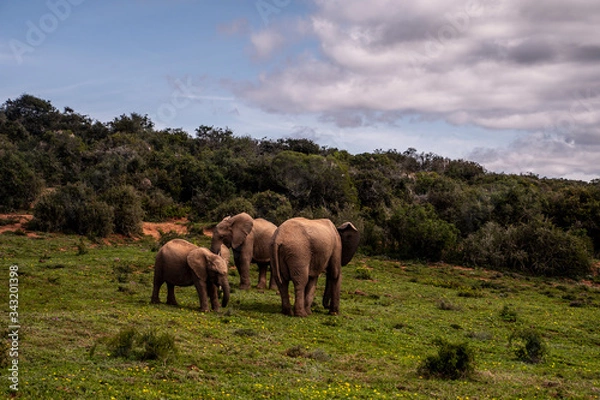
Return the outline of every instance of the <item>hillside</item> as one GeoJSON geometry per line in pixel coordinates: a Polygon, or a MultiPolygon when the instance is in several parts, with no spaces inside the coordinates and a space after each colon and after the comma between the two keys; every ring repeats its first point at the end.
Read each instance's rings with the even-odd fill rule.
{"type": "Polygon", "coordinates": [[[586,277],[592,273],[593,257],[600,254],[600,181],[586,182],[542,178],[531,175],[510,175],[490,173],[476,163],[466,160],[453,160],[429,153],[420,153],[410,148],[402,152],[392,149],[353,155],[342,149],[326,148],[306,139],[261,140],[236,135],[228,129],[200,125],[192,135],[179,129],[156,130],[150,118],[136,114],[121,115],[108,122],[101,122],[67,107],[60,112],[48,101],[26,94],[14,100],[7,100],[0,109],[0,212],[24,211],[35,216],[28,226],[31,230],[72,233],[93,237],[104,237],[113,233],[134,237],[142,233],[142,221],[156,222],[185,217],[194,223],[211,224],[228,215],[244,211],[278,224],[291,217],[330,218],[336,223],[350,220],[362,231],[361,250],[363,254],[434,262],[439,261],[547,276],[586,277]]]}

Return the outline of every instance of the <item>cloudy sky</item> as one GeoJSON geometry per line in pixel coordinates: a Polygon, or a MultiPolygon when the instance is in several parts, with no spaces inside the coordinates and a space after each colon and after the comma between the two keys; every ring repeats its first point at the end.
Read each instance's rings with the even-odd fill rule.
{"type": "Polygon", "coordinates": [[[410,2],[397,0],[131,0],[34,0],[0,2],[0,102],[28,93],[51,101],[60,110],[66,106],[103,122],[133,112],[149,115],[158,127],[182,128],[191,134],[200,125],[230,127],[236,135],[250,135],[257,138],[307,137],[322,145],[360,153],[379,149],[416,150],[476,161],[491,171],[591,180],[600,177],[600,5],[597,0],[422,0],[410,2]]]}

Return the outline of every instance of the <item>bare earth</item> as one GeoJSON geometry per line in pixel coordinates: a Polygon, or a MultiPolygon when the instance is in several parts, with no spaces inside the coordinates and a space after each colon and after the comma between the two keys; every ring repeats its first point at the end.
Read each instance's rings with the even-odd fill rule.
{"type": "MultiPolygon", "coordinates": [[[[143,222],[143,235],[149,235],[156,239],[160,238],[160,232],[166,233],[167,232],[174,231],[181,234],[187,234],[187,229],[186,227],[187,219],[179,219],[171,221],[158,223],[150,222],[143,222]]],[[[23,231],[30,237],[36,237],[35,233],[27,230],[22,226],[32,219],[34,215],[28,214],[0,214],[0,220],[14,220],[14,222],[9,224],[0,226],[0,234],[6,232],[23,231]]]]}

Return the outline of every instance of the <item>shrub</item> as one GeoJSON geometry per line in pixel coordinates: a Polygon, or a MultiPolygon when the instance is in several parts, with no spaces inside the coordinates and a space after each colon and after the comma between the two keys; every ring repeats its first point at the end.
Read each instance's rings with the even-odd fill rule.
{"type": "MultiPolygon", "coordinates": [[[[0,210],[9,211],[16,209],[27,209],[30,205],[40,193],[42,185],[39,178],[35,174],[33,170],[27,165],[20,153],[12,151],[0,150],[0,183],[0,210]]],[[[5,144],[0,141],[0,144],[5,144]]]]}
{"type": "Polygon", "coordinates": [[[45,194],[38,202],[34,208],[34,218],[31,222],[31,227],[38,230],[80,234],[92,237],[104,237],[112,233],[114,216],[112,208],[102,201],[98,200],[92,190],[84,184],[71,184],[59,188],[55,191],[45,194]]]}
{"type": "Polygon", "coordinates": [[[138,342],[141,347],[141,351],[139,354],[139,359],[143,361],[146,360],[157,360],[166,361],[171,359],[177,354],[177,350],[174,337],[168,333],[157,334],[155,331],[151,330],[139,336],[138,342]]]}
{"type": "Polygon", "coordinates": [[[458,235],[458,231],[454,225],[440,219],[435,212],[434,208],[429,204],[422,205],[416,204],[414,205],[401,205],[395,210],[388,223],[388,229],[393,241],[393,251],[402,258],[411,258],[424,259],[430,261],[438,261],[442,259],[444,254],[455,246],[458,235]]]}
{"type": "Polygon", "coordinates": [[[541,220],[535,220],[517,225],[503,227],[494,222],[490,222],[485,225],[477,232],[469,236],[463,243],[463,260],[466,265],[486,267],[496,269],[506,269],[538,275],[571,277],[575,278],[589,274],[591,270],[591,256],[584,239],[561,230],[547,221],[541,220]]]}
{"type": "Polygon", "coordinates": [[[441,339],[435,341],[438,346],[438,354],[429,356],[422,362],[418,369],[419,374],[428,377],[432,377],[453,380],[470,377],[474,371],[474,365],[475,361],[473,352],[465,343],[457,344],[453,344],[441,339]]]}
{"type": "Polygon", "coordinates": [[[144,215],[141,198],[137,192],[132,186],[125,185],[115,187],[108,190],[103,197],[108,204],[113,207],[114,217],[114,228],[115,232],[130,236],[140,235],[142,232],[142,223],[144,215]]]}
{"type": "Polygon", "coordinates": [[[208,213],[208,218],[212,221],[220,221],[227,216],[231,215],[235,215],[240,213],[245,212],[253,216],[256,214],[253,204],[250,201],[243,197],[237,197],[225,202],[224,202],[214,209],[208,213]]]}
{"type": "Polygon", "coordinates": [[[131,355],[134,343],[135,338],[138,334],[136,328],[126,328],[128,329],[123,329],[113,337],[108,340],[107,344],[107,348],[111,357],[120,357],[127,358],[131,355]]]}
{"type": "Polygon", "coordinates": [[[539,363],[543,361],[547,354],[547,347],[543,339],[538,331],[532,328],[528,328],[526,329],[518,330],[511,335],[509,339],[509,346],[514,346],[514,352],[519,360],[529,363],[539,363]]]}
{"type": "Polygon", "coordinates": [[[168,196],[160,189],[156,189],[146,194],[142,197],[142,206],[145,216],[145,220],[153,222],[160,222],[172,218],[180,218],[185,216],[186,212],[185,208],[176,203],[172,198],[168,196]]]}
{"type": "Polygon", "coordinates": [[[277,225],[279,225],[286,220],[293,216],[293,211],[291,203],[286,196],[270,191],[266,191],[264,192],[257,193],[252,197],[252,201],[257,217],[261,217],[270,221],[277,225]]]}
{"type": "Polygon", "coordinates": [[[158,334],[152,330],[140,334],[135,327],[121,329],[115,336],[107,339],[106,344],[107,349],[111,357],[118,357],[142,361],[151,360],[160,360],[165,362],[173,358],[177,353],[174,337],[168,333],[158,334]]]}
{"type": "Polygon", "coordinates": [[[387,237],[384,228],[369,220],[365,220],[364,225],[364,229],[361,235],[361,251],[367,255],[371,255],[384,254],[387,242],[387,237]]]}

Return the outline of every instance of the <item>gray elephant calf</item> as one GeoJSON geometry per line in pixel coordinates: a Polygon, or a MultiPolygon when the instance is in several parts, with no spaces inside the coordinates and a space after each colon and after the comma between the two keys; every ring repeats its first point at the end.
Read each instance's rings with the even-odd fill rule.
{"type": "Polygon", "coordinates": [[[181,239],[174,239],[163,245],[157,254],[154,267],[154,286],[151,301],[153,303],[159,303],[159,292],[162,284],[166,282],[168,291],[166,304],[177,305],[174,290],[175,286],[195,286],[199,297],[201,311],[209,311],[208,296],[214,311],[219,310],[218,287],[223,289],[222,306],[226,307],[229,300],[230,290],[228,279],[228,271],[227,262],[220,256],[205,248],[200,247],[181,239]]]}

